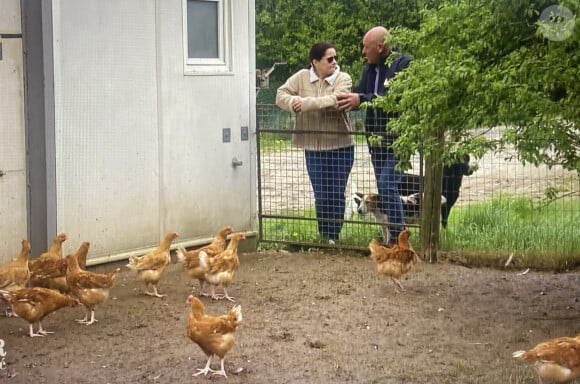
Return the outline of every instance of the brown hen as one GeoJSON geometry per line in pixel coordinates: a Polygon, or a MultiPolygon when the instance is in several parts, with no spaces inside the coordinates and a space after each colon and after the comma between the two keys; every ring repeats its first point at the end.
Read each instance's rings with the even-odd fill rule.
{"type": "Polygon", "coordinates": [[[242,319],[241,306],[235,305],[226,315],[216,316],[206,315],[203,303],[196,297],[191,295],[187,298],[187,302],[191,307],[191,311],[189,316],[186,330],[187,336],[201,348],[208,358],[206,365],[203,369],[199,369],[195,376],[202,374],[206,375],[209,372],[227,377],[224,366],[224,362],[225,356],[233,346],[234,342],[234,335],[237,328],[242,319]],[[218,356],[220,360],[221,369],[217,371],[211,369],[211,361],[213,356],[218,356]]]}
{"type": "Polygon", "coordinates": [[[87,314],[84,318],[76,321],[82,324],[90,325],[99,320],[95,320],[95,307],[109,299],[109,292],[113,285],[117,274],[120,270],[120,267],[106,274],[101,274],[82,270],[75,255],[68,255],[66,258],[67,264],[66,281],[70,291],[87,309],[87,314]]]}
{"type": "MultiPolygon", "coordinates": [[[[390,276],[393,282],[399,287],[401,291],[405,290],[398,278],[411,270],[416,263],[420,262],[420,259],[409,243],[409,239],[410,233],[409,229],[405,229],[399,234],[397,244],[391,248],[385,247],[379,244],[377,240],[372,239],[369,245],[371,259],[377,263],[377,269],[380,274],[390,276]]],[[[399,292],[395,286],[395,292],[399,292]]]]}
{"type": "Polygon", "coordinates": [[[63,307],[74,307],[78,304],[78,300],[63,294],[57,291],[40,287],[33,288],[24,288],[13,291],[0,291],[0,293],[9,303],[12,309],[15,314],[29,323],[29,333],[30,337],[43,336],[53,332],[49,332],[43,329],[41,322],[47,315],[63,307]],[[33,323],[38,323],[38,332],[34,334],[33,329],[33,323]]]}
{"type": "Polygon", "coordinates": [[[170,232],[166,233],[159,246],[152,251],[142,256],[132,256],[129,258],[129,262],[126,266],[132,270],[137,271],[137,276],[146,283],[146,294],[150,296],[161,297],[167,296],[158,293],[157,286],[165,269],[171,262],[170,251],[170,247],[173,240],[180,235],[176,232],[170,232]],[[150,292],[147,290],[149,285],[153,285],[154,292],[150,292]]]}
{"type": "Polygon", "coordinates": [[[580,377],[580,334],[575,337],[563,337],[557,338],[540,343],[530,350],[521,350],[513,353],[513,357],[519,360],[530,364],[539,376],[544,384],[553,383],[568,383],[580,377]]]}
{"type": "MultiPolygon", "coordinates": [[[[26,240],[22,240],[21,245],[21,251],[17,257],[0,267],[0,290],[11,291],[26,287],[30,274],[28,264],[28,258],[30,251],[30,243],[26,240]]],[[[7,307],[5,313],[6,317],[10,317],[12,314],[9,309],[10,307],[7,302],[7,307]]]]}
{"type": "MultiPolygon", "coordinates": [[[[49,288],[58,290],[62,293],[68,294],[70,293],[70,289],[67,282],[66,275],[66,268],[64,276],[52,277],[49,288]]],[[[78,264],[81,269],[85,269],[87,256],[90,246],[90,242],[83,242],[78,249],[72,256],[77,260],[78,264]]],[[[65,266],[67,263],[66,258],[59,262],[60,263],[64,262],[65,266]]]]}
{"type": "Polygon", "coordinates": [[[229,296],[227,292],[227,287],[233,279],[239,267],[239,259],[237,249],[238,249],[239,241],[245,239],[245,235],[242,231],[233,234],[227,247],[223,252],[219,253],[213,257],[209,257],[204,251],[200,252],[200,265],[206,269],[205,279],[211,286],[211,293],[210,295],[212,299],[224,299],[234,302],[234,298],[229,296]],[[215,290],[215,286],[220,286],[223,290],[223,295],[216,295],[215,290]]]}
{"type": "Polygon", "coordinates": [[[51,245],[48,251],[42,254],[37,258],[29,261],[30,277],[29,286],[34,287],[42,287],[54,289],[57,289],[54,279],[65,276],[66,270],[66,262],[63,257],[62,244],[67,239],[67,235],[64,233],[59,233],[54,237],[51,245]]]}
{"type": "Polygon", "coordinates": [[[201,266],[199,258],[200,252],[205,252],[210,258],[224,251],[226,247],[226,238],[234,229],[230,226],[225,226],[227,227],[220,228],[216,235],[211,243],[203,247],[187,251],[184,247],[179,246],[176,253],[178,261],[182,263],[185,271],[190,276],[198,280],[200,285],[199,295],[204,296],[208,296],[208,294],[204,292],[205,284],[205,277],[206,269],[201,266]]]}

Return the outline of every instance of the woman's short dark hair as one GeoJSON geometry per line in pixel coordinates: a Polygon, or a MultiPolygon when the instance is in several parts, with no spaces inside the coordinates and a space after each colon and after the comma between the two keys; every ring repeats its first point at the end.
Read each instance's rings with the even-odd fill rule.
{"type": "Polygon", "coordinates": [[[309,54],[309,63],[307,66],[308,68],[311,67],[313,59],[314,60],[321,60],[324,56],[325,52],[329,49],[335,49],[334,45],[328,42],[316,42],[311,48],[309,54]]]}

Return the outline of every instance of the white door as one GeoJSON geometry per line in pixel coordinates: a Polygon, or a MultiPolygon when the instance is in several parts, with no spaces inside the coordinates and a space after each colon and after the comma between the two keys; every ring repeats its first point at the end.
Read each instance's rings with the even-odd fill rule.
{"type": "Polygon", "coordinates": [[[17,26],[18,30],[14,30],[14,25],[3,25],[4,18],[0,18],[0,43],[1,47],[0,66],[0,231],[0,265],[13,258],[20,252],[21,240],[27,238],[27,186],[26,153],[24,120],[23,55],[19,21],[20,10],[18,2],[11,2],[18,9],[9,9],[9,13],[13,13],[18,21],[17,26]]]}

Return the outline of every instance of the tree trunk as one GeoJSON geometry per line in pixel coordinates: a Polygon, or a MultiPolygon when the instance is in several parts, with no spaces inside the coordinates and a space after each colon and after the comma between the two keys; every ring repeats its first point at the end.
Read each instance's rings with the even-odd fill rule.
{"type": "MultiPolygon", "coordinates": [[[[424,194],[422,199],[421,222],[421,248],[423,255],[423,259],[431,263],[436,262],[439,245],[441,206],[442,180],[443,166],[438,160],[441,153],[435,148],[433,148],[425,157],[424,178],[424,194]]],[[[444,139],[444,131],[440,130],[437,134],[437,138],[441,144],[444,139]]]]}

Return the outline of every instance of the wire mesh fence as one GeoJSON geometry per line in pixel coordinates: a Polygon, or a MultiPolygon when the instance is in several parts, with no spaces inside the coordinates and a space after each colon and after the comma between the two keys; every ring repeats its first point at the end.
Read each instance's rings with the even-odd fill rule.
{"type": "MultiPolygon", "coordinates": [[[[367,195],[377,193],[377,185],[369,153],[363,126],[364,112],[351,112],[349,117],[354,128],[350,134],[354,141],[354,162],[347,181],[344,198],[345,207],[343,216],[331,220],[343,224],[338,242],[329,245],[326,237],[321,235],[318,226],[316,204],[303,149],[292,146],[291,139],[294,126],[294,116],[271,104],[258,104],[257,109],[258,133],[259,202],[260,240],[266,242],[284,243],[315,247],[336,246],[343,248],[363,249],[367,247],[371,237],[382,238],[381,223],[371,214],[361,215],[356,193],[367,195]]],[[[443,196],[448,203],[442,205],[443,233],[462,223],[459,218],[467,212],[476,210],[498,198],[524,197],[538,203],[557,200],[578,201],[580,197],[580,180],[577,174],[558,167],[523,165],[518,161],[516,152],[508,150],[496,153],[488,153],[482,158],[456,164],[455,169],[444,169],[443,196]]],[[[417,156],[412,159],[412,167],[407,173],[418,176],[413,186],[398,186],[403,197],[411,191],[421,190],[421,159],[417,156]]],[[[501,127],[479,132],[491,138],[501,136],[501,127]]],[[[578,216],[577,205],[571,205],[576,212],[569,212],[571,206],[562,206],[562,215],[572,214],[578,216]]],[[[406,226],[417,226],[417,221],[406,211],[406,226]]],[[[413,206],[405,206],[405,210],[412,210],[413,206]]],[[[316,134],[304,131],[303,135],[316,134]]],[[[337,180],[328,180],[331,184],[337,180]]]]}

